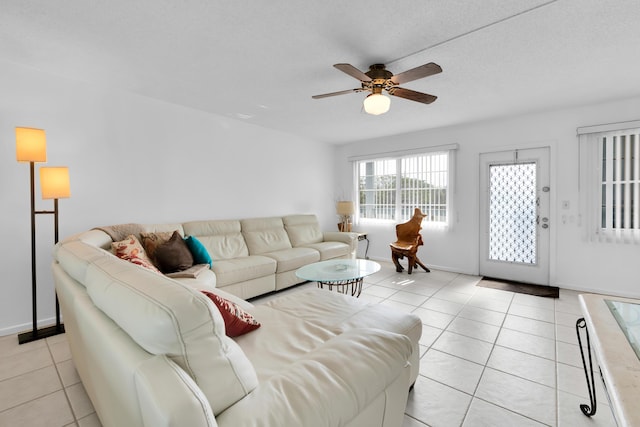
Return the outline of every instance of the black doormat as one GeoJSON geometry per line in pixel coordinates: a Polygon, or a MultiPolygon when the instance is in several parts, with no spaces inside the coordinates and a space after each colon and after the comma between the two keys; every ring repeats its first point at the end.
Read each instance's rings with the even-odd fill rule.
{"type": "Polygon", "coordinates": [[[488,277],[484,277],[476,286],[502,290],[543,297],[555,298],[559,298],[559,288],[553,286],[537,285],[488,277]]]}

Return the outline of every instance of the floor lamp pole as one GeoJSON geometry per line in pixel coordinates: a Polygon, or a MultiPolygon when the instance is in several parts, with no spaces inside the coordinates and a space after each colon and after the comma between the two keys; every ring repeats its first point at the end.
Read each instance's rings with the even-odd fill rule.
{"type": "Polygon", "coordinates": [[[32,330],[18,335],[19,344],[22,344],[60,334],[65,332],[64,326],[60,321],[59,302],[56,294],[56,324],[51,326],[40,329],[37,328],[37,277],[36,272],[37,268],[36,261],[36,214],[54,214],[54,235],[55,243],[58,243],[58,199],[54,199],[54,211],[35,211],[35,185],[34,181],[35,173],[35,165],[32,160],[30,163],[30,193],[31,215],[31,264],[32,286],[32,330]]]}

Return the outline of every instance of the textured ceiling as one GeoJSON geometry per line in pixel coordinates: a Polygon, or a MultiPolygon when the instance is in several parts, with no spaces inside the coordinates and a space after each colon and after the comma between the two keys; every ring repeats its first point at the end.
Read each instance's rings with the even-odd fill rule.
{"type": "Polygon", "coordinates": [[[22,64],[53,74],[132,92],[321,141],[340,143],[486,119],[640,95],[640,0],[413,0],[394,2],[376,0],[274,1],[164,0],[2,0],[0,15],[0,60],[22,64]],[[394,97],[388,114],[373,117],[362,112],[363,92],[313,101],[311,95],[359,87],[359,82],[331,66],[344,61],[366,71],[372,63],[385,63],[394,74],[432,61],[444,68],[441,74],[404,84],[403,87],[437,95],[439,100],[429,106],[394,97]]]}

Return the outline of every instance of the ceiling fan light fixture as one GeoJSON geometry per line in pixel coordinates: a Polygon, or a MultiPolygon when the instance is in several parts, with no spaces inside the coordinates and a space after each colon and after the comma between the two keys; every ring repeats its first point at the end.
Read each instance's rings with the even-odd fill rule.
{"type": "Polygon", "coordinates": [[[363,103],[365,112],[369,114],[376,115],[384,114],[389,110],[391,101],[389,97],[380,93],[372,93],[366,97],[363,103]]]}

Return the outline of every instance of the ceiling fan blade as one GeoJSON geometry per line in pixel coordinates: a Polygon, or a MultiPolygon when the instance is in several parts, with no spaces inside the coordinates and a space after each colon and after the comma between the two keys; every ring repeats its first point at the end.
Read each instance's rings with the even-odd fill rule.
{"type": "Polygon", "coordinates": [[[329,97],[346,94],[351,93],[360,92],[364,90],[363,88],[357,88],[353,89],[350,89],[336,92],[328,93],[317,95],[312,96],[313,99],[319,99],[329,97]]]}
{"type": "Polygon", "coordinates": [[[422,103],[427,104],[434,102],[437,98],[437,96],[432,95],[419,92],[411,90],[398,87],[394,87],[388,91],[391,95],[422,103]]]}
{"type": "Polygon", "coordinates": [[[391,77],[391,81],[396,84],[401,84],[415,80],[433,75],[442,72],[442,68],[438,65],[434,63],[429,63],[406,71],[398,74],[391,77]]]}
{"type": "Polygon", "coordinates": [[[344,63],[334,64],[334,67],[347,74],[361,81],[366,82],[371,81],[371,78],[361,71],[356,68],[350,64],[344,63]]]}

